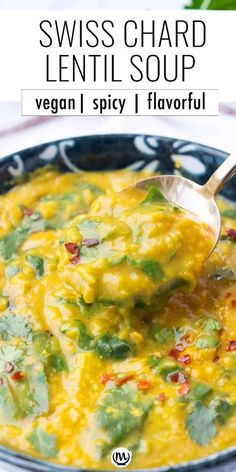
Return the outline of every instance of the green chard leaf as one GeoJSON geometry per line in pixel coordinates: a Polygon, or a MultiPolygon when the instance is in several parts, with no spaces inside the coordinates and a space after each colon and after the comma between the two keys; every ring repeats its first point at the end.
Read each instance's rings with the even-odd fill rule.
{"type": "Polygon", "coordinates": [[[17,249],[22,241],[24,240],[26,235],[25,232],[19,228],[14,230],[10,233],[0,238],[0,255],[5,261],[10,260],[15,253],[16,253],[17,249]]]}
{"type": "Polygon", "coordinates": [[[36,278],[39,278],[44,275],[44,259],[41,257],[29,254],[29,255],[26,256],[26,259],[33,268],[35,270],[36,278]]]}
{"type": "MultiPolygon", "coordinates": [[[[228,209],[221,212],[221,216],[224,217],[226,217],[231,219],[236,220],[236,208],[231,208],[233,209],[228,209]]],[[[235,1],[235,10],[236,8],[236,0],[235,1]]]]}
{"type": "Polygon", "coordinates": [[[22,413],[16,398],[14,397],[8,382],[7,378],[3,377],[2,380],[3,384],[1,385],[0,392],[0,424],[13,424],[18,420],[22,418],[22,413]]]}
{"type": "Polygon", "coordinates": [[[27,337],[30,332],[31,332],[31,328],[27,320],[22,316],[18,315],[11,313],[13,314],[7,314],[0,317],[0,335],[2,339],[6,340],[10,337],[27,337]]]}
{"type": "Polygon", "coordinates": [[[209,318],[204,324],[204,330],[206,333],[211,332],[216,332],[221,331],[222,327],[220,322],[217,320],[213,318],[209,318]]]}
{"type": "Polygon", "coordinates": [[[169,376],[173,374],[178,372],[182,372],[183,369],[173,360],[169,358],[159,357],[152,355],[149,359],[149,365],[156,375],[160,375],[166,382],[170,382],[169,376]]]}
{"type": "Polygon", "coordinates": [[[134,385],[129,385],[127,384],[119,388],[114,389],[105,393],[99,406],[97,413],[97,420],[100,427],[107,433],[108,441],[107,447],[113,447],[126,439],[131,433],[142,429],[146,418],[152,406],[152,401],[147,397],[137,391],[137,387],[134,385]]]}
{"type": "Polygon", "coordinates": [[[98,339],[95,346],[95,351],[99,357],[107,359],[107,358],[116,359],[124,359],[131,355],[133,351],[132,346],[128,342],[117,337],[109,334],[105,334],[98,339]]]}
{"type": "Polygon", "coordinates": [[[44,367],[42,362],[37,360],[23,368],[23,372],[24,376],[20,382],[16,382],[12,383],[12,388],[15,393],[15,396],[18,400],[19,406],[23,416],[37,417],[39,415],[47,412],[49,408],[49,401],[47,379],[45,374],[44,367]]]}
{"type": "Polygon", "coordinates": [[[72,320],[66,322],[62,324],[61,328],[61,332],[74,339],[75,338],[77,339],[77,343],[80,348],[84,350],[89,350],[93,349],[94,345],[94,340],[92,336],[90,336],[88,332],[86,327],[82,321],[78,320],[72,320]]]}
{"type": "Polygon", "coordinates": [[[201,446],[209,444],[212,438],[216,435],[217,431],[214,422],[215,418],[215,414],[213,410],[205,406],[198,402],[193,411],[187,416],[185,424],[186,428],[191,439],[201,446]]]}
{"type": "Polygon", "coordinates": [[[155,203],[162,204],[166,204],[170,203],[168,201],[161,192],[156,186],[152,185],[153,186],[150,186],[145,197],[142,201],[141,204],[146,204],[155,203]]]}
{"type": "Polygon", "coordinates": [[[57,440],[56,435],[52,434],[49,434],[45,432],[38,427],[39,428],[35,428],[32,432],[27,438],[34,448],[38,451],[45,457],[53,458],[57,456],[58,451],[57,446],[57,440]]]}
{"type": "Polygon", "coordinates": [[[129,260],[130,264],[139,269],[152,279],[155,280],[162,280],[164,277],[164,273],[160,263],[151,259],[137,260],[128,257],[128,262],[129,260]]]}

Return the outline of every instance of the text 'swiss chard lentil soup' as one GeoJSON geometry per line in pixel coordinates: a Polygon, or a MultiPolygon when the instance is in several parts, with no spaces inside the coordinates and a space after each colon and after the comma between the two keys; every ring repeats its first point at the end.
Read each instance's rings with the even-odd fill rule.
{"type": "Polygon", "coordinates": [[[235,443],[236,411],[236,354],[236,292],[235,273],[236,211],[221,202],[223,225],[221,240],[201,271],[202,265],[211,245],[211,235],[208,228],[192,220],[179,208],[168,203],[158,191],[152,188],[147,193],[136,189],[122,194],[117,192],[146,177],[147,173],[134,174],[122,171],[104,173],[62,174],[52,169],[44,169],[30,176],[28,181],[16,186],[0,199],[0,442],[27,454],[63,464],[89,468],[111,468],[110,453],[115,446],[127,447],[133,451],[132,468],[152,467],[183,462],[211,454],[235,443]]]}

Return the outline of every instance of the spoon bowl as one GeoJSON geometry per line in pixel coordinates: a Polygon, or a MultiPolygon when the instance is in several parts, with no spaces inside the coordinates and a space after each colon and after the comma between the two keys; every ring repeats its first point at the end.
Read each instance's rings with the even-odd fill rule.
{"type": "Polygon", "coordinates": [[[224,183],[234,175],[236,171],[236,154],[231,154],[212,175],[208,181],[203,185],[196,184],[196,183],[179,175],[162,175],[145,179],[136,183],[136,187],[148,190],[150,186],[156,186],[163,194],[167,200],[181,207],[193,216],[193,218],[201,222],[205,223],[211,228],[214,239],[209,254],[209,256],[217,244],[221,230],[221,216],[215,199],[216,195],[224,185],[224,183]]]}

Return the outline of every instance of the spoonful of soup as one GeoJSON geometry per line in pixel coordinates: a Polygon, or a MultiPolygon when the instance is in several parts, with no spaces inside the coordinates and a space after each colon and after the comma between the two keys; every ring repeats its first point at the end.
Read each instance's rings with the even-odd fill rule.
{"type": "Polygon", "coordinates": [[[219,210],[215,199],[216,195],[227,181],[236,173],[236,153],[230,155],[212,175],[204,185],[200,185],[190,180],[178,175],[162,175],[149,178],[139,181],[135,186],[146,191],[152,187],[155,194],[155,189],[158,189],[170,203],[177,205],[186,211],[199,221],[203,222],[211,228],[212,236],[210,249],[208,255],[213,251],[219,239],[221,228],[221,219],[219,210]]]}
{"type": "MultiPolygon", "coordinates": [[[[201,218],[201,212],[194,211],[188,200],[193,199],[192,206],[199,197],[194,184],[184,179],[181,187],[176,184],[182,178],[167,176],[146,179],[118,193],[110,192],[97,198],[91,205],[88,213],[76,216],[63,230],[58,270],[63,280],[77,291],[82,310],[91,310],[95,304],[96,309],[106,306],[109,310],[113,309],[112,316],[116,310],[129,312],[134,307],[142,309],[155,310],[161,309],[176,289],[193,290],[205,260],[214,246],[217,232],[213,226],[210,217],[201,218]],[[169,187],[175,189],[171,200],[169,192],[169,187]],[[186,204],[184,208],[185,199],[179,197],[186,194],[186,204]]],[[[204,198],[209,198],[202,195],[200,205],[206,204],[204,198]]],[[[213,210],[209,210],[211,216],[213,210]]]]}

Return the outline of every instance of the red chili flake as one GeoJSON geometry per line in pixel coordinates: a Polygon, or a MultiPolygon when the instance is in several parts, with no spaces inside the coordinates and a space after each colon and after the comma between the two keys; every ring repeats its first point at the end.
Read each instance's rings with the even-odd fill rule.
{"type": "Polygon", "coordinates": [[[235,242],[236,242],[236,230],[235,230],[232,228],[226,230],[226,235],[227,233],[228,238],[235,242]]]}
{"type": "Polygon", "coordinates": [[[76,243],[72,242],[67,242],[69,243],[65,243],[65,246],[66,250],[72,254],[77,255],[79,255],[79,247],[76,243]]]}
{"type": "Polygon", "coordinates": [[[79,263],[80,261],[80,256],[78,255],[76,255],[70,258],[70,262],[75,265],[79,263]]]}
{"type": "Polygon", "coordinates": [[[229,341],[226,347],[226,351],[230,351],[229,352],[236,350],[236,340],[233,340],[229,341]]]}
{"type": "Polygon", "coordinates": [[[33,210],[29,208],[25,207],[24,207],[22,211],[24,216],[32,216],[33,212],[33,210]]]}
{"type": "Polygon", "coordinates": [[[99,244],[99,240],[95,238],[89,238],[82,240],[82,243],[81,241],[82,246],[85,246],[89,248],[92,247],[97,246],[99,244]]]}
{"type": "Polygon", "coordinates": [[[14,366],[11,362],[7,362],[5,367],[5,371],[8,373],[10,373],[14,370],[14,366]]]}
{"type": "Polygon", "coordinates": [[[188,382],[187,382],[183,384],[178,391],[178,393],[180,396],[184,396],[188,394],[190,390],[190,386],[188,382]]]}
{"type": "Polygon", "coordinates": [[[163,392],[160,393],[160,394],[156,396],[156,399],[162,402],[165,401],[166,397],[165,393],[163,392]]]}
{"type": "Polygon", "coordinates": [[[220,359],[219,355],[217,355],[213,358],[213,362],[218,362],[219,358],[220,359]]]}
{"type": "Polygon", "coordinates": [[[184,375],[181,372],[177,371],[178,372],[174,372],[174,373],[169,375],[169,377],[170,381],[174,383],[178,383],[182,384],[186,383],[186,379],[184,375]]]}
{"type": "Polygon", "coordinates": [[[121,378],[116,381],[116,386],[121,386],[130,380],[133,379],[134,375],[135,374],[130,374],[121,378]]]}
{"type": "Polygon", "coordinates": [[[178,351],[174,349],[173,349],[169,352],[169,356],[176,360],[177,360],[179,355],[179,351],[178,351]]]}
{"type": "Polygon", "coordinates": [[[146,390],[150,388],[151,384],[150,380],[146,379],[141,379],[143,380],[139,380],[137,383],[137,388],[140,390],[146,390]]]}
{"type": "Polygon", "coordinates": [[[106,373],[102,375],[101,378],[101,382],[102,384],[106,384],[108,381],[113,380],[115,379],[114,375],[106,373]]]}
{"type": "Polygon", "coordinates": [[[190,334],[186,334],[188,335],[183,335],[185,336],[181,337],[181,340],[184,346],[185,347],[193,342],[193,339],[191,335],[190,334]]]}
{"type": "Polygon", "coordinates": [[[231,306],[234,308],[236,308],[236,300],[232,300],[231,302],[231,306]]]}
{"type": "Polygon", "coordinates": [[[16,381],[22,381],[24,377],[23,373],[19,371],[16,371],[16,372],[12,374],[11,378],[16,381]]]}
{"type": "Polygon", "coordinates": [[[191,358],[189,354],[184,354],[186,355],[181,356],[178,358],[178,362],[179,362],[185,365],[189,364],[191,362],[191,358]]]}

